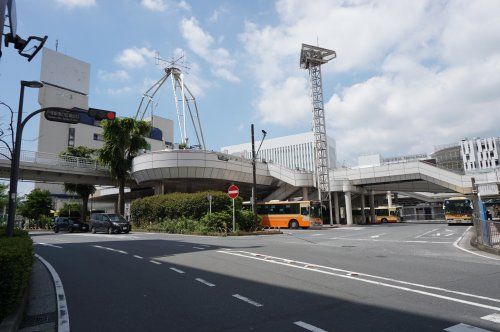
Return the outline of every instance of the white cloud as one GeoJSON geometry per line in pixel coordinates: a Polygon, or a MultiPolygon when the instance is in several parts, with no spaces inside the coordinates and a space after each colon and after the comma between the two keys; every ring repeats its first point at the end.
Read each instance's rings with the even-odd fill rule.
{"type": "Polygon", "coordinates": [[[90,7],[96,5],[96,1],[94,0],[56,0],[56,3],[71,9],[75,8],[90,7]]]}
{"type": "Polygon", "coordinates": [[[218,7],[220,8],[215,9],[212,13],[212,14],[208,19],[209,22],[211,23],[215,23],[219,19],[221,15],[226,14],[228,11],[227,7],[223,6],[218,7]]]}
{"type": "Polygon", "coordinates": [[[104,70],[98,70],[98,78],[103,81],[126,81],[130,79],[130,77],[128,73],[124,70],[119,70],[112,72],[108,72],[104,70]]]}
{"type": "Polygon", "coordinates": [[[141,5],[152,11],[158,11],[162,12],[166,10],[168,7],[164,0],[141,0],[141,5]]]}
{"type": "Polygon", "coordinates": [[[123,50],[115,59],[115,63],[116,62],[124,67],[133,69],[134,68],[140,68],[145,66],[150,59],[154,58],[155,51],[149,49],[145,47],[140,48],[134,47],[123,50]]]}
{"type": "Polygon", "coordinates": [[[235,65],[235,61],[232,57],[227,49],[220,47],[214,47],[215,40],[209,33],[204,31],[200,26],[198,21],[193,16],[189,19],[182,19],[180,26],[181,32],[188,45],[191,50],[211,65],[211,69],[215,76],[233,82],[238,82],[239,78],[230,70],[235,65]]]}
{"type": "Polygon", "coordinates": [[[124,86],[126,87],[119,88],[113,89],[115,88],[109,88],[106,90],[109,95],[115,96],[124,94],[128,93],[132,91],[132,88],[129,86],[124,86]]]}
{"type": "Polygon", "coordinates": [[[298,69],[298,59],[301,43],[315,44],[318,36],[320,46],[335,49],[338,58],[323,66],[323,76],[328,132],[336,137],[340,159],[350,159],[364,152],[381,152],[387,156],[401,153],[430,152],[434,145],[456,141],[466,136],[484,136],[497,135],[500,118],[500,37],[500,22],[495,16],[500,10],[500,3],[488,1],[382,1],[360,0],[336,1],[324,0],[307,7],[300,0],[280,0],[276,6],[280,22],[272,26],[247,22],[240,38],[246,49],[246,55],[259,88],[254,104],[262,121],[287,126],[294,126],[311,119],[311,109],[306,81],[308,72],[298,69]]]}
{"type": "Polygon", "coordinates": [[[188,11],[192,10],[191,9],[191,8],[190,4],[185,1],[182,1],[178,2],[177,6],[181,9],[188,11]]]}

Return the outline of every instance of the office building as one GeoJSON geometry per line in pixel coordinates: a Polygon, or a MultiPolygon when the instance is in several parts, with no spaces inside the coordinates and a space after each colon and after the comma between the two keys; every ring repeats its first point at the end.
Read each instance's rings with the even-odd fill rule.
{"type": "MultiPolygon", "coordinates": [[[[312,131],[304,133],[268,139],[266,138],[263,143],[258,156],[258,160],[279,164],[291,169],[296,169],[314,171],[314,135],[312,131]]],[[[251,142],[242,144],[222,147],[221,152],[235,155],[249,159],[252,159],[252,151],[251,142]]],[[[328,147],[329,165],[332,170],[336,167],[336,141],[332,138],[327,136],[328,147]]],[[[256,151],[260,142],[257,138],[256,151]]]]}
{"type": "Polygon", "coordinates": [[[486,170],[499,167],[500,137],[490,137],[488,138],[480,138],[464,139],[460,142],[460,146],[463,164],[466,172],[472,172],[480,170],[486,170]]]}

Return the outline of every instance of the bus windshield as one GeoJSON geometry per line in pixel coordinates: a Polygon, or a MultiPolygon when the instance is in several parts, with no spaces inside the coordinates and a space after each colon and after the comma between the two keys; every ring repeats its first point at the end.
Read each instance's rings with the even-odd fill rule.
{"type": "Polygon", "coordinates": [[[447,213],[455,213],[468,214],[472,212],[471,201],[467,199],[465,200],[445,200],[444,209],[446,214],[447,213]]]}
{"type": "Polygon", "coordinates": [[[319,202],[311,202],[311,216],[317,218],[321,218],[321,203],[319,202]]]}

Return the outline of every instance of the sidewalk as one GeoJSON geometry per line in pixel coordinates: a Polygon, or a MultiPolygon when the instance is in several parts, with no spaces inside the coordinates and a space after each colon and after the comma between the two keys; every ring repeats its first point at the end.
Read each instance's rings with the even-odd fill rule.
{"type": "Polygon", "coordinates": [[[19,331],[27,332],[42,331],[56,331],[58,317],[57,313],[56,296],[55,288],[51,274],[38,258],[35,259],[30,280],[28,303],[23,319],[19,328],[19,331]]]}

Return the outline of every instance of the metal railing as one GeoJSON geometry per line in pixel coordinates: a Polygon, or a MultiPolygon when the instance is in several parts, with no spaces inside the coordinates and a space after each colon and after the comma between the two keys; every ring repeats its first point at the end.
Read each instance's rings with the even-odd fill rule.
{"type": "MultiPolygon", "coordinates": [[[[21,150],[20,162],[25,162],[47,166],[57,166],[62,167],[84,169],[91,170],[108,171],[108,167],[101,165],[95,160],[80,157],[66,156],[60,156],[56,154],[49,153],[43,152],[21,150]]],[[[5,148],[0,148],[0,160],[6,160],[5,155],[9,156],[10,152],[5,148]]]]}
{"type": "Polygon", "coordinates": [[[481,244],[488,247],[493,248],[500,249],[500,221],[482,220],[475,222],[476,236],[476,241],[481,244]]]}

